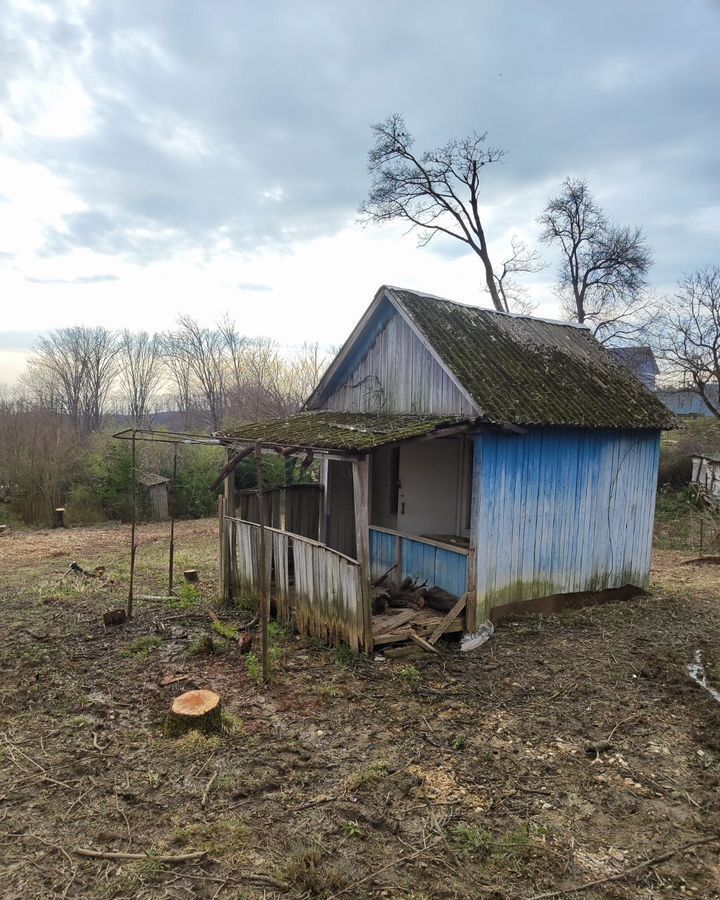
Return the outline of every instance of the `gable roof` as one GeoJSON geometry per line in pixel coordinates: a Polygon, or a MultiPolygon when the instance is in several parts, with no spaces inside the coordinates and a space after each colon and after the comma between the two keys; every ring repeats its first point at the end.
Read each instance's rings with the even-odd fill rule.
{"type": "Polygon", "coordinates": [[[354,346],[361,341],[384,300],[389,301],[463,393],[472,400],[482,421],[499,425],[540,425],[618,428],[672,428],[677,423],[667,408],[655,397],[591,335],[587,327],[576,323],[562,322],[474,307],[415,291],[383,285],[304,407],[318,408],[344,375],[344,366],[354,346]]]}
{"type": "Polygon", "coordinates": [[[643,370],[646,366],[652,375],[659,375],[659,370],[654,353],[651,347],[646,345],[639,345],[637,346],[630,346],[609,348],[609,351],[617,361],[628,368],[635,373],[639,373],[644,374],[643,370]]]}

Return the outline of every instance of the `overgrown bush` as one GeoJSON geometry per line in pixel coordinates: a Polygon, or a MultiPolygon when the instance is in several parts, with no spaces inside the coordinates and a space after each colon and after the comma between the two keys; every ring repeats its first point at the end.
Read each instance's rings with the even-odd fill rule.
{"type": "Polygon", "coordinates": [[[692,455],[705,454],[720,456],[720,421],[714,418],[685,419],[681,428],[664,436],[661,448],[658,482],[659,486],[668,485],[675,487],[685,487],[690,481],[692,473],[692,455]]]}

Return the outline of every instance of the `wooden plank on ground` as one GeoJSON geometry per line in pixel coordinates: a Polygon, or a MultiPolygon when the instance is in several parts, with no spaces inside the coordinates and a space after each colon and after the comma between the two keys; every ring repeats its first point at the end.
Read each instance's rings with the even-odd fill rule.
{"type": "Polygon", "coordinates": [[[468,594],[466,593],[461,597],[437,626],[428,639],[428,642],[433,646],[437,641],[447,630],[452,623],[464,609],[467,602],[468,594]]]}
{"type": "Polygon", "coordinates": [[[401,626],[406,624],[414,618],[417,614],[417,610],[410,609],[400,611],[396,614],[386,614],[381,617],[375,617],[374,625],[373,629],[374,633],[382,633],[392,631],[401,626]]]}
{"type": "Polygon", "coordinates": [[[435,654],[440,655],[438,649],[431,644],[415,632],[411,630],[409,634],[410,639],[419,646],[428,652],[431,652],[435,654]]]}
{"type": "Polygon", "coordinates": [[[401,642],[408,639],[411,631],[410,626],[406,626],[395,631],[374,635],[374,642],[378,644],[384,644],[401,642]]]}

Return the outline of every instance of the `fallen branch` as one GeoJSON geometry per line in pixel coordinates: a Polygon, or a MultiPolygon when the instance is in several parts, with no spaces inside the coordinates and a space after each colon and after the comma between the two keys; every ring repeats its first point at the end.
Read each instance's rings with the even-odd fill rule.
{"type": "Polygon", "coordinates": [[[200,851],[183,854],[174,855],[162,854],[156,854],[152,852],[136,853],[113,851],[102,851],[79,847],[72,851],[77,855],[87,857],[114,860],[138,860],[151,859],[158,862],[167,863],[178,863],[195,860],[199,859],[207,855],[207,851],[200,851]]]}
{"type": "Polygon", "coordinates": [[[715,842],[720,842],[720,835],[716,835],[689,843],[644,861],[620,873],[591,881],[572,887],[533,895],[529,900],[548,900],[570,894],[582,892],[608,883],[621,881],[646,869],[666,861],[672,857],[693,848],[715,842]]]}

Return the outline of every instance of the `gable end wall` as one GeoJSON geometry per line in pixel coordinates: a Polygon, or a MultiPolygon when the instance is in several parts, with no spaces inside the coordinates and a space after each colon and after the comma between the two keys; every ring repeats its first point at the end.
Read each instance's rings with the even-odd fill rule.
{"type": "Polygon", "coordinates": [[[384,324],[369,347],[346,362],[344,380],[319,406],[324,409],[343,412],[374,412],[420,414],[477,415],[476,409],[437,362],[401,316],[396,311],[384,324]]]}

